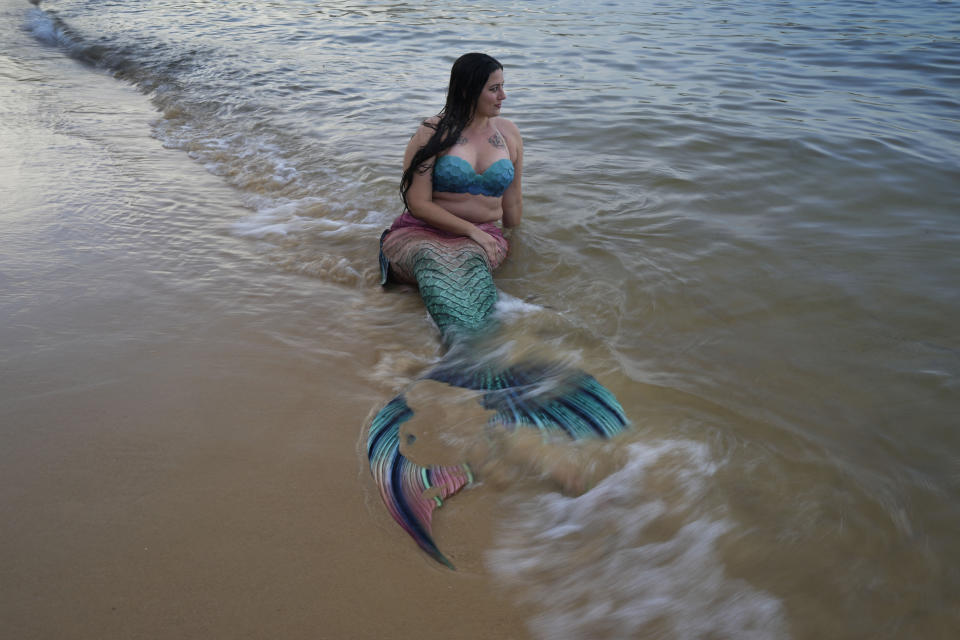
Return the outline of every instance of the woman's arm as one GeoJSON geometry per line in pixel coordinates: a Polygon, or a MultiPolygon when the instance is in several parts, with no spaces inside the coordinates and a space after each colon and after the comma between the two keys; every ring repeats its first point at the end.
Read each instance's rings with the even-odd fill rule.
{"type": "Polygon", "coordinates": [[[503,226],[509,228],[519,225],[522,217],[522,179],[523,157],[523,145],[522,138],[518,129],[511,121],[501,118],[504,133],[507,140],[515,173],[513,181],[504,193],[502,203],[503,215],[502,220],[503,226]]]}
{"type": "MultiPolygon", "coordinates": [[[[412,183],[406,195],[408,209],[413,216],[436,228],[469,238],[480,244],[491,262],[495,261],[498,247],[494,238],[472,223],[451,213],[433,201],[432,170],[423,171],[419,170],[414,171],[412,183]]],[[[433,129],[426,125],[421,125],[408,144],[404,158],[404,169],[410,164],[416,151],[426,144],[433,133],[433,129]]],[[[437,160],[434,156],[421,166],[429,166],[437,160]]]]}

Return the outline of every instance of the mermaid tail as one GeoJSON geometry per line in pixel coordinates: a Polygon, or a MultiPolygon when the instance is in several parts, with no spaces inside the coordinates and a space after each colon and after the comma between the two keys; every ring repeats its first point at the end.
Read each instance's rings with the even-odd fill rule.
{"type": "MultiPolygon", "coordinates": [[[[538,391],[538,381],[548,376],[555,381],[557,377],[556,367],[517,365],[500,369],[480,366],[466,372],[447,366],[438,366],[426,374],[426,378],[460,387],[484,392],[481,397],[483,406],[496,412],[492,421],[510,426],[521,425],[564,434],[573,439],[612,437],[625,429],[628,423],[621,406],[612,393],[588,374],[579,371],[568,372],[546,392],[538,391]]],[[[399,426],[414,415],[400,394],[380,410],[371,423],[367,444],[368,462],[382,498],[392,516],[431,557],[452,569],[453,565],[439,550],[432,538],[432,511],[473,479],[468,465],[422,467],[408,460],[399,450],[399,426]],[[429,495],[431,488],[436,495],[429,495]]]]}
{"type": "Polygon", "coordinates": [[[485,326],[497,300],[497,293],[486,260],[474,251],[460,251],[452,253],[439,251],[433,246],[419,251],[413,260],[420,294],[428,311],[440,330],[445,335],[455,327],[471,332],[477,332],[485,326]]]}
{"type": "Polygon", "coordinates": [[[497,252],[492,263],[478,244],[467,238],[445,233],[424,225],[406,213],[401,219],[407,225],[394,228],[381,237],[381,267],[385,283],[388,273],[399,281],[417,284],[427,310],[444,336],[449,339],[448,331],[474,333],[486,327],[497,300],[497,291],[491,273],[506,257],[508,246],[499,229],[492,225],[484,225],[485,230],[491,233],[497,242],[497,252]]]}
{"type": "MultiPolygon", "coordinates": [[[[542,431],[563,433],[573,439],[597,437],[610,439],[628,425],[623,409],[612,393],[586,372],[567,370],[556,365],[527,363],[505,366],[485,360],[466,366],[462,357],[452,358],[449,352],[442,362],[425,374],[425,378],[480,392],[483,406],[495,412],[492,422],[533,427],[542,431]]],[[[466,339],[489,327],[497,295],[491,272],[506,255],[506,241],[497,233],[499,251],[493,265],[479,246],[467,238],[452,236],[410,221],[408,226],[396,227],[381,237],[381,265],[385,279],[388,272],[399,280],[416,283],[426,307],[448,343],[469,351],[472,340],[466,339]]],[[[401,394],[389,402],[374,418],[369,429],[367,445],[368,462],[383,499],[393,517],[431,557],[453,569],[452,563],[438,550],[431,536],[432,511],[473,479],[467,465],[422,467],[405,458],[399,449],[399,428],[413,413],[401,394]]]]}
{"type": "Polygon", "coordinates": [[[438,549],[432,539],[431,528],[433,509],[442,505],[442,501],[473,480],[467,465],[422,467],[411,462],[399,452],[399,426],[413,415],[402,396],[398,396],[385,406],[374,419],[369,429],[367,447],[369,464],[383,500],[392,516],[431,557],[452,569],[453,565],[438,549]],[[427,493],[434,487],[437,495],[431,497],[427,493]]]}
{"type": "Polygon", "coordinates": [[[453,386],[485,392],[482,397],[483,406],[496,412],[493,421],[510,426],[516,425],[534,427],[542,431],[561,433],[575,440],[598,437],[608,439],[623,431],[628,424],[624,411],[614,395],[594,378],[583,371],[566,369],[555,365],[527,363],[504,367],[483,363],[467,369],[442,363],[424,376],[429,379],[445,382],[453,386]],[[550,388],[543,389],[541,382],[550,379],[550,388]]]}

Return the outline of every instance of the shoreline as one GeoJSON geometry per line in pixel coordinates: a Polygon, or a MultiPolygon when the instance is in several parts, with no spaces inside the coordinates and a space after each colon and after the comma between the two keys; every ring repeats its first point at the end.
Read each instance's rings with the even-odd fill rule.
{"type": "Polygon", "coordinates": [[[960,625],[957,523],[960,519],[956,429],[957,345],[958,220],[948,206],[957,194],[950,66],[942,55],[954,45],[940,5],[906,13],[890,1],[839,15],[784,6],[775,25],[765,7],[736,2],[734,22],[622,4],[598,21],[582,6],[560,15],[541,2],[521,14],[494,6],[458,21],[457,42],[519,43],[504,53],[511,114],[528,142],[525,216],[502,271],[504,351],[559,359],[594,375],[617,396],[637,431],[602,454],[628,463],[585,494],[573,496],[514,468],[474,469],[482,485],[460,493],[435,514],[436,542],[459,568],[452,573],[427,559],[384,509],[365,461],[365,428],[372,415],[443,351],[416,291],[376,286],[376,239],[396,214],[398,157],[418,118],[438,107],[454,50],[441,7],[402,12],[376,1],[364,13],[283,3],[250,7],[178,1],[102,6],[80,0],[0,0],[0,516],[0,619],[20,637],[294,636],[625,637],[706,633],[726,637],[949,637],[960,625]],[[86,50],[145,92],[52,46],[58,24],[86,50]],[[428,45],[419,68],[402,65],[411,41],[428,45]],[[560,37],[541,37],[546,15],[560,37]],[[588,44],[620,41],[617,51],[588,44]]]}
{"type": "Polygon", "coordinates": [[[8,263],[18,265],[3,313],[4,371],[0,375],[0,512],[0,562],[6,575],[0,590],[0,615],[11,638],[193,637],[373,638],[526,637],[522,615],[483,572],[481,544],[492,534],[448,509],[437,521],[443,537],[461,536],[462,571],[434,568],[383,509],[359,447],[369,413],[390,392],[355,363],[376,363],[381,356],[362,336],[331,335],[323,328],[345,322],[342,310],[363,306],[379,293],[278,271],[245,241],[224,232],[225,225],[248,214],[233,190],[178,150],[165,149],[150,133],[149,122],[158,117],[146,95],[34,42],[25,49],[27,72],[40,79],[21,100],[39,114],[59,108],[63,118],[55,130],[29,121],[0,159],[4,167],[29,160],[30,173],[19,181],[8,224],[8,263]],[[283,335],[299,337],[306,347],[282,342],[283,335]],[[100,99],[110,108],[84,109],[100,99]],[[64,96],[81,107],[58,106],[64,96]]]}

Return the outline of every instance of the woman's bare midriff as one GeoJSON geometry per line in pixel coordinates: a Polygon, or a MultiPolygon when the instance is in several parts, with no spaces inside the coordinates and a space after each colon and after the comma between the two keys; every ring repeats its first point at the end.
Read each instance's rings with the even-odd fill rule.
{"type": "Polygon", "coordinates": [[[475,195],[467,193],[450,193],[433,191],[433,202],[456,216],[473,223],[495,222],[501,219],[503,214],[501,202],[501,198],[481,195],[475,195]]]}

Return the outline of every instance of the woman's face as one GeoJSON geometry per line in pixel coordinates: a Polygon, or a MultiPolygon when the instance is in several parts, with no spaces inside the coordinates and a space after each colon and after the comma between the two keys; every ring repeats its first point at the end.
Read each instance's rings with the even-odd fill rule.
{"type": "Polygon", "coordinates": [[[504,89],[503,73],[502,70],[497,70],[490,74],[484,87],[477,101],[476,110],[476,115],[484,117],[494,117],[499,116],[502,104],[506,97],[504,89]]]}

